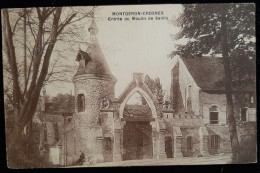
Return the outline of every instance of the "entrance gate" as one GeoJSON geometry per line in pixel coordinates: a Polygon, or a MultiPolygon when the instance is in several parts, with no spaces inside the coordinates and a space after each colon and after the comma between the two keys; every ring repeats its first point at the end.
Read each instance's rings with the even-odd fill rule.
{"type": "Polygon", "coordinates": [[[165,150],[165,146],[164,135],[166,129],[163,121],[159,118],[162,113],[162,106],[158,100],[147,86],[144,81],[144,75],[141,73],[134,73],[132,82],[130,83],[117,100],[118,106],[118,110],[120,121],[120,126],[116,126],[120,132],[115,133],[115,143],[114,160],[120,159],[124,160],[141,159],[153,159],[166,158],[165,150]],[[133,104],[132,100],[131,100],[136,93],[142,96],[136,99],[139,100],[138,104],[133,104]],[[149,110],[148,112],[147,107],[149,110]]]}
{"type": "Polygon", "coordinates": [[[152,159],[153,155],[152,131],[152,128],[149,121],[144,121],[142,122],[138,121],[127,121],[125,127],[124,125],[123,134],[123,145],[124,151],[123,160],[129,160],[148,159],[152,159]]]}

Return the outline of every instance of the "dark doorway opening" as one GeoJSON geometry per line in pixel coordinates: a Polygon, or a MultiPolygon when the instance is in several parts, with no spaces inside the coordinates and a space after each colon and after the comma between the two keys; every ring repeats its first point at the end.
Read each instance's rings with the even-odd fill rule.
{"type": "Polygon", "coordinates": [[[153,153],[152,131],[152,128],[149,121],[127,121],[125,127],[124,125],[123,134],[123,150],[124,148],[123,160],[135,160],[148,159],[152,159],[153,153]]]}
{"type": "Polygon", "coordinates": [[[173,154],[172,149],[173,148],[172,145],[172,138],[170,137],[165,137],[165,149],[167,157],[168,158],[173,158],[173,154]]]}

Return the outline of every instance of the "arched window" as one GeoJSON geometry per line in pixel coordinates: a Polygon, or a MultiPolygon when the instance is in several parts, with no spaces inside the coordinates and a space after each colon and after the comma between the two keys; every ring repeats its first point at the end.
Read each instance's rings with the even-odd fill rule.
{"type": "Polygon", "coordinates": [[[84,94],[80,94],[77,96],[77,100],[78,112],[84,112],[85,110],[85,98],[84,94]]]}
{"type": "Polygon", "coordinates": [[[192,149],[192,137],[190,136],[188,136],[186,140],[188,141],[186,141],[187,143],[187,149],[190,149],[188,150],[192,149]]]}
{"type": "Polygon", "coordinates": [[[220,146],[220,136],[218,135],[212,135],[211,138],[211,148],[214,149],[218,149],[220,146]]]}
{"type": "Polygon", "coordinates": [[[219,111],[217,106],[212,106],[212,108],[211,106],[209,110],[210,114],[210,124],[218,124],[219,122],[219,111]]]}

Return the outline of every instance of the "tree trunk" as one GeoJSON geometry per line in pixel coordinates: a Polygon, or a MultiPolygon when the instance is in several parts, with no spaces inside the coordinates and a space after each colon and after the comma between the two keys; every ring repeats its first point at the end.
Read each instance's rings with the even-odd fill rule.
{"type": "Polygon", "coordinates": [[[224,68],[225,77],[224,81],[225,85],[226,98],[227,102],[227,113],[229,130],[231,143],[232,151],[233,155],[232,159],[233,163],[234,163],[238,162],[239,158],[239,150],[240,152],[237,133],[235,116],[234,115],[234,110],[232,96],[232,78],[231,74],[230,61],[228,53],[227,33],[226,10],[226,5],[224,4],[222,9],[223,11],[221,16],[221,20],[222,48],[222,52],[224,68]]]}

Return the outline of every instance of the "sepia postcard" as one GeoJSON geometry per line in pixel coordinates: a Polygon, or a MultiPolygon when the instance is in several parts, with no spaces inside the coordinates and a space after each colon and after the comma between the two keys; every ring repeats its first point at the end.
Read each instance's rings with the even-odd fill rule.
{"type": "Polygon", "coordinates": [[[91,6],[16,8],[2,9],[2,29],[5,123],[7,168],[94,167],[125,166],[186,165],[257,163],[256,83],[255,3],[241,3],[209,4],[178,4],[91,6]]]}

